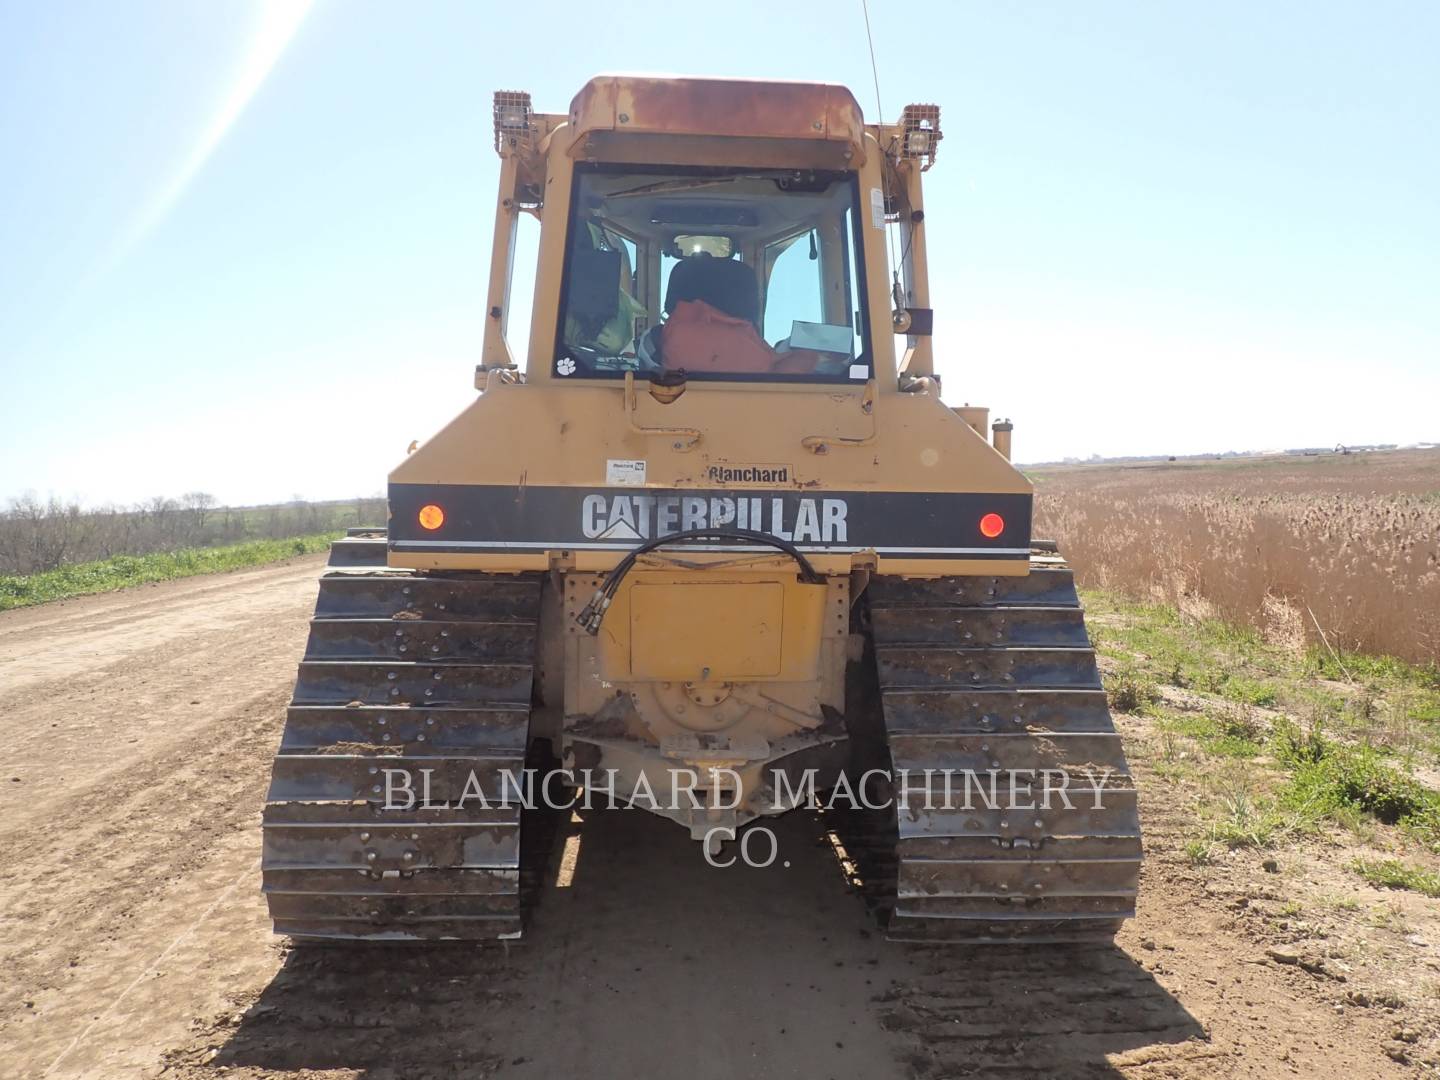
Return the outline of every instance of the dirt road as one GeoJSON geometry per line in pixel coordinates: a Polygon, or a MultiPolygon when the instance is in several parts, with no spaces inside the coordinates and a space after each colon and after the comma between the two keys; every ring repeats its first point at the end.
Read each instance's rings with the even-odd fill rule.
{"type": "Polygon", "coordinates": [[[844,880],[818,820],[799,812],[779,822],[779,859],[767,870],[709,869],[681,829],[640,812],[602,811],[561,823],[526,944],[512,948],[292,952],[271,936],[258,886],[258,814],[321,563],[310,557],[272,568],[190,580],[0,615],[0,708],[9,754],[0,777],[0,1075],[19,1077],[532,1077],[845,1078],[985,1076],[1150,1077],[1407,1076],[1381,1049],[1390,1022],[1374,1011],[1342,1010],[1335,985],[1295,965],[1271,962],[1218,898],[1172,856],[1185,806],[1167,805],[1165,784],[1142,785],[1149,854],[1140,912],[1114,949],[939,951],[886,945],[844,880]]]}

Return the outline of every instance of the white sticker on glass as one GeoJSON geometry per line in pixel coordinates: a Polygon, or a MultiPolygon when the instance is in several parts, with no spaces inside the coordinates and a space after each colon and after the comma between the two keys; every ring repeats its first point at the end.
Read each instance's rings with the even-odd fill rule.
{"type": "Polygon", "coordinates": [[[872,218],[872,227],[883,230],[885,226],[885,200],[883,192],[880,188],[871,188],[870,193],[870,199],[872,218]]]}

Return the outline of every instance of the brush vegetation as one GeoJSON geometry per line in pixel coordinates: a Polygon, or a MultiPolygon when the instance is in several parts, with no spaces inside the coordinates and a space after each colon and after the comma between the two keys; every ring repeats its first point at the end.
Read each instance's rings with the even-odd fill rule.
{"type": "Polygon", "coordinates": [[[73,565],[107,561],[118,556],[140,556],[186,549],[231,546],[254,540],[285,540],[342,530],[351,526],[372,526],[386,521],[386,503],[380,498],[312,503],[297,497],[284,504],[243,507],[223,507],[208,493],[193,492],[177,498],[157,497],[132,505],[87,508],[51,497],[45,501],[31,494],[10,500],[0,514],[0,575],[31,576],[73,565]]]}
{"type": "MultiPolygon", "coordinates": [[[[1162,600],[1185,613],[1258,629],[1270,640],[1300,642],[1322,653],[1316,665],[1328,677],[1347,681],[1368,676],[1366,656],[1392,656],[1415,663],[1434,662],[1440,646],[1440,449],[1394,452],[1037,468],[1028,471],[1036,490],[1036,535],[1056,539],[1083,586],[1120,591],[1136,598],[1162,600]]],[[[1225,695],[1264,705],[1264,687],[1236,684],[1225,695]]]]}
{"type": "MultiPolygon", "coordinates": [[[[1101,659],[1112,708],[1144,718],[1154,744],[1154,770],[1163,778],[1195,785],[1198,817],[1184,856],[1193,866],[1207,865],[1219,850],[1271,849],[1299,838],[1335,829],[1355,843],[1405,846],[1426,857],[1440,856],[1440,794],[1425,781],[1440,767],[1440,674],[1432,663],[1416,665],[1395,657],[1332,652],[1297,638],[1278,643],[1260,631],[1165,604],[1136,602],[1112,591],[1084,590],[1091,635],[1101,659]]],[[[1385,860],[1370,860],[1367,880],[1385,860]]]]}
{"type": "Polygon", "coordinates": [[[122,555],[103,560],[74,564],[31,575],[0,576],[0,610],[22,607],[78,596],[112,591],[132,586],[271,563],[295,556],[324,551],[341,533],[332,532],[291,538],[256,540],[238,544],[203,548],[185,548],[174,551],[141,555],[122,555]]]}

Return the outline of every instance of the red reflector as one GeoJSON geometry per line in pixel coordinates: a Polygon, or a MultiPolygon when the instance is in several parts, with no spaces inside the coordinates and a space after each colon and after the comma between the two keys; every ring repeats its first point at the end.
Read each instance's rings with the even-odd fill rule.
{"type": "Polygon", "coordinates": [[[979,522],[980,531],[984,537],[992,539],[998,537],[1004,531],[1005,525],[1003,518],[998,514],[992,512],[984,515],[979,522]]]}
{"type": "Polygon", "coordinates": [[[418,514],[419,524],[426,530],[434,530],[440,528],[444,521],[445,517],[443,510],[438,506],[433,504],[429,504],[422,507],[418,514]]]}

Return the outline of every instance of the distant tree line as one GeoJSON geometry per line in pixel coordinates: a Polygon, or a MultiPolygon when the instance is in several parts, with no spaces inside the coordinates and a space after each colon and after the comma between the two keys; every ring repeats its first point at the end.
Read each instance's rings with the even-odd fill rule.
{"type": "Polygon", "coordinates": [[[158,496],[133,505],[87,508],[52,497],[42,499],[32,493],[10,500],[0,515],[0,575],[24,575],[52,570],[67,564],[87,562],[123,555],[142,555],[191,547],[209,547],[257,539],[277,539],[328,532],[358,525],[384,525],[386,501],[378,496],[344,501],[310,502],[297,497],[286,503],[252,507],[221,507],[210,493],[191,492],[176,498],[158,496]]]}

